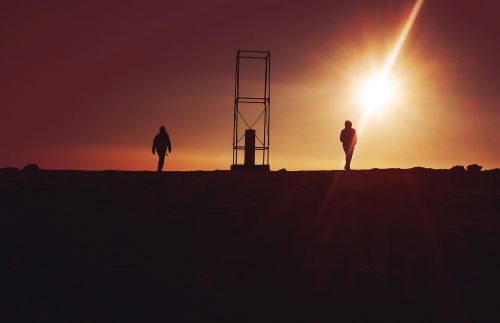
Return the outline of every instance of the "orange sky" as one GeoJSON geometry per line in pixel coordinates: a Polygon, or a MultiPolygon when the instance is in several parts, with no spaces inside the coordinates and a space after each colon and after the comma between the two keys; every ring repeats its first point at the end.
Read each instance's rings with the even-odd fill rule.
{"type": "MultiPolygon", "coordinates": [[[[343,152],[338,137],[346,118],[357,128],[365,112],[353,94],[357,83],[384,64],[414,3],[410,1],[350,1],[341,4],[328,1],[263,1],[243,2],[225,1],[197,2],[127,1],[103,3],[97,0],[80,5],[57,1],[2,5],[1,40],[4,48],[0,53],[0,107],[0,166],[21,166],[32,161],[48,169],[108,169],[153,170],[157,159],[151,155],[151,140],[163,123],[172,137],[173,153],[166,161],[166,170],[199,170],[228,169],[232,160],[232,135],[234,60],[237,49],[271,50],[272,54],[271,117],[271,146],[270,161],[272,169],[340,169],[343,165],[343,152]]],[[[359,136],[352,164],[353,168],[427,167],[440,168],[477,163],[489,168],[500,167],[499,143],[500,101],[497,93],[500,82],[500,45],[500,6],[493,1],[485,0],[465,4],[436,0],[425,2],[390,75],[399,82],[396,97],[381,113],[369,116],[359,136]]]]}

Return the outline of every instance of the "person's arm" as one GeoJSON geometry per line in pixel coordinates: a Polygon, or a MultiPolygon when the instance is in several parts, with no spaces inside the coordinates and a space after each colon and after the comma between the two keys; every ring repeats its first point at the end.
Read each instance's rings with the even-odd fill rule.
{"type": "Polygon", "coordinates": [[[340,134],[340,140],[343,144],[344,142],[344,130],[342,130],[340,134]]]}
{"type": "Polygon", "coordinates": [[[154,140],[153,139],[152,150],[152,154],[155,154],[155,148],[156,144],[155,146],[156,140],[156,136],[154,140]]]}
{"type": "Polygon", "coordinates": [[[167,148],[169,153],[171,153],[171,148],[172,150],[171,146],[171,142],[169,136],[167,136],[167,148]]]}
{"type": "Polygon", "coordinates": [[[355,130],[353,140],[353,146],[357,144],[357,134],[355,130]]]}

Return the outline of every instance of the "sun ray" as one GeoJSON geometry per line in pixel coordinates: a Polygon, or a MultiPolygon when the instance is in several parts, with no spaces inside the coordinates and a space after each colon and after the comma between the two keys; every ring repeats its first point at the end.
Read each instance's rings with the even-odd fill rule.
{"type": "Polygon", "coordinates": [[[402,30],[394,47],[385,64],[382,74],[383,78],[384,76],[389,75],[396,61],[403,46],[414,23],[420,10],[424,0],[417,0],[402,30]]]}
{"type": "MultiPolygon", "coordinates": [[[[379,73],[371,78],[361,91],[366,92],[362,95],[377,95],[378,104],[385,102],[387,98],[388,93],[372,93],[378,90],[387,90],[387,87],[390,86],[390,77],[393,67],[408,36],[423,4],[424,0],[417,0],[414,5],[409,16],[406,21],[393,48],[379,73]],[[372,83],[377,82],[377,85],[372,83]],[[366,86],[370,87],[367,90],[366,86]]],[[[363,114],[357,128],[359,133],[361,133],[368,118],[373,109],[369,107],[363,114]]]]}

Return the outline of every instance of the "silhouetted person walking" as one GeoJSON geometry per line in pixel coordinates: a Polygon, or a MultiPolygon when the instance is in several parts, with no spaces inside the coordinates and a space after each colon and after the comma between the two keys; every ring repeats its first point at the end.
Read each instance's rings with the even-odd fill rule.
{"type": "Polygon", "coordinates": [[[153,154],[157,153],[159,158],[157,171],[160,172],[162,171],[166,154],[168,149],[168,153],[172,152],[171,151],[171,144],[169,136],[164,126],[160,126],[159,132],[155,137],[153,141],[152,152],[153,154]]]}
{"type": "Polygon", "coordinates": [[[344,167],[345,170],[350,170],[350,165],[353,154],[354,148],[357,142],[357,137],[355,129],[352,128],[352,124],[351,121],[347,120],[346,122],[345,120],[345,128],[341,131],[340,138],[341,143],[342,141],[344,151],[346,156],[346,163],[344,167]]]}

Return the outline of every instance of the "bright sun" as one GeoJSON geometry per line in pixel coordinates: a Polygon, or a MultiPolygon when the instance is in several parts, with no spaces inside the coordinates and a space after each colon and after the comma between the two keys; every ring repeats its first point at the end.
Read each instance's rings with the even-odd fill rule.
{"type": "Polygon", "coordinates": [[[379,112],[389,105],[393,101],[395,93],[394,83],[388,75],[378,74],[374,74],[369,78],[362,83],[360,85],[358,89],[358,97],[360,102],[367,111],[368,112],[379,112]]]}

